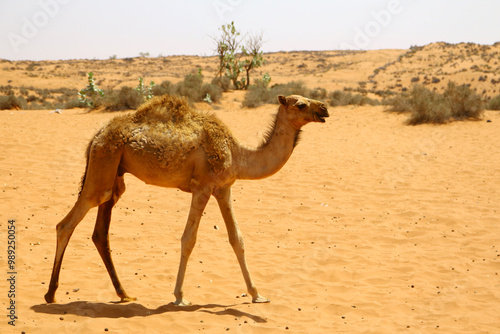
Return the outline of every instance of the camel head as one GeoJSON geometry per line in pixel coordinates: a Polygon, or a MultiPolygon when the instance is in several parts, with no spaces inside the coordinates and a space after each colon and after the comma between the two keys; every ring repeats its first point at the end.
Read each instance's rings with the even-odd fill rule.
{"type": "Polygon", "coordinates": [[[306,124],[312,122],[317,122],[324,123],[326,117],[330,117],[326,106],[323,102],[311,99],[298,95],[292,95],[285,97],[279,94],[278,99],[280,104],[280,108],[285,114],[288,120],[298,129],[299,129],[306,124]]]}

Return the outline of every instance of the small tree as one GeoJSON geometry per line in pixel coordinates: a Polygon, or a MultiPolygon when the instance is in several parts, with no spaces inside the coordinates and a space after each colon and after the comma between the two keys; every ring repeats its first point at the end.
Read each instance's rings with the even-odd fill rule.
{"type": "Polygon", "coordinates": [[[249,37],[246,42],[246,48],[242,47],[242,52],[246,57],[243,66],[246,73],[246,80],[244,83],[244,89],[247,89],[250,84],[250,72],[252,69],[260,67],[264,64],[263,53],[261,50],[263,42],[263,35],[261,34],[259,35],[253,35],[249,37]]]}
{"type": "Polygon", "coordinates": [[[97,88],[99,87],[95,84],[95,80],[92,72],[87,73],[88,79],[88,84],[86,88],[81,90],[78,94],[80,102],[81,102],[93,109],[93,108],[97,107],[97,103],[98,99],[104,97],[104,90],[97,88]]]}
{"type": "Polygon", "coordinates": [[[240,46],[242,40],[240,36],[240,32],[235,29],[234,22],[231,22],[231,24],[223,25],[218,29],[222,34],[218,37],[214,37],[212,38],[216,44],[216,52],[219,59],[219,69],[215,77],[221,76],[225,70],[227,61],[230,60],[230,54],[234,55],[240,46]]]}
{"type": "Polygon", "coordinates": [[[222,35],[213,38],[216,44],[216,52],[219,58],[219,69],[215,77],[219,77],[223,74],[231,80],[235,89],[247,89],[250,83],[250,71],[263,65],[264,61],[261,49],[263,42],[263,34],[251,36],[246,40],[245,46],[241,45],[243,39],[240,33],[236,28],[233,21],[229,24],[223,25],[219,29],[222,35]],[[245,77],[240,78],[241,73],[245,73],[245,77]]]}

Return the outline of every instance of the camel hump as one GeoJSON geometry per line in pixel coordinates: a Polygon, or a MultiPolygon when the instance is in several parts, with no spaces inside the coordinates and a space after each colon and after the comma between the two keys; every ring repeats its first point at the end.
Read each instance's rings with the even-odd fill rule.
{"type": "MultiPolygon", "coordinates": [[[[226,169],[232,163],[231,154],[231,138],[233,137],[229,129],[214,115],[195,112],[190,107],[186,98],[174,96],[164,95],[152,99],[138,108],[135,118],[136,123],[162,124],[161,128],[167,129],[168,127],[171,136],[182,138],[193,136],[198,138],[202,138],[201,143],[207,155],[208,160],[214,171],[220,172],[226,169]]],[[[193,142],[191,146],[197,146],[193,142]]]]}
{"type": "Polygon", "coordinates": [[[140,106],[135,114],[135,122],[144,122],[145,120],[169,122],[170,120],[175,122],[187,115],[192,114],[192,111],[186,98],[182,97],[166,95],[162,95],[153,98],[140,106]]]}

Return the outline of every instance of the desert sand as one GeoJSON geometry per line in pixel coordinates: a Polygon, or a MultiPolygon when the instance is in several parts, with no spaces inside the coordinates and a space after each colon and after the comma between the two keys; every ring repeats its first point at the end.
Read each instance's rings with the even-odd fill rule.
{"type": "MultiPolygon", "coordinates": [[[[267,180],[237,181],[233,187],[234,209],[245,239],[249,266],[260,293],[272,301],[268,304],[252,304],[249,297],[215,200],[209,202],[198,232],[198,242],[189,261],[184,290],[193,305],[185,308],[173,306],[173,293],[180,255],[180,240],[190,204],[190,195],[177,190],[148,186],[129,174],[125,178],[127,189],[113,211],[110,240],[113,259],[123,286],[137,301],[120,304],[105,268],[91,240],[97,210],[93,208],[76,229],[66,251],[55,304],[46,304],[43,297],[48,288],[56,241],[55,226],[74,205],[84,169],[84,152],[87,142],[102,125],[121,112],[107,113],[73,109],[58,114],[45,110],[0,110],[0,128],[4,138],[0,156],[0,255],[3,275],[0,281],[1,333],[259,333],[496,333],[500,327],[500,147],[500,112],[487,110],[482,120],[436,125],[405,126],[406,115],[389,113],[381,107],[332,107],[326,123],[305,125],[300,143],[283,169],[267,180]],[[7,229],[11,218],[16,222],[16,327],[8,325],[7,229]]],[[[228,92],[217,107],[197,103],[196,108],[216,113],[243,143],[256,146],[267,129],[277,105],[265,105],[255,109],[241,109],[242,92],[228,92]]]]}

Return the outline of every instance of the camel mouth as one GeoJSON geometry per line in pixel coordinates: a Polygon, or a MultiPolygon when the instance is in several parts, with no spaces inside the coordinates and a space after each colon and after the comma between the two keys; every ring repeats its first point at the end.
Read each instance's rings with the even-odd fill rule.
{"type": "Polygon", "coordinates": [[[317,122],[324,123],[326,122],[325,118],[329,117],[328,112],[327,114],[323,114],[315,113],[314,116],[314,120],[317,122]]]}

